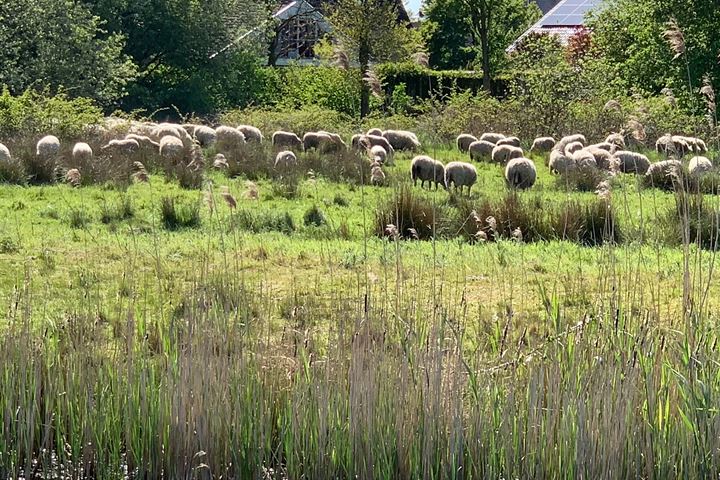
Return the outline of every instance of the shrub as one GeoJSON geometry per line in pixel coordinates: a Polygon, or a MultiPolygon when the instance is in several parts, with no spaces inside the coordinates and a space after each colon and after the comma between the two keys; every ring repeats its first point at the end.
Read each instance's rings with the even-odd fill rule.
{"type": "Polygon", "coordinates": [[[301,136],[306,132],[321,130],[332,131],[348,137],[355,129],[355,123],[350,115],[318,106],[312,105],[301,108],[290,108],[260,109],[254,108],[230,111],[221,116],[221,123],[230,125],[249,124],[258,127],[268,138],[277,130],[291,131],[301,136]]]}
{"type": "Polygon", "coordinates": [[[443,221],[445,213],[440,206],[433,205],[429,199],[415,194],[410,188],[403,185],[386,204],[378,208],[375,217],[375,234],[380,237],[398,237],[404,239],[412,239],[427,240],[437,236],[441,236],[444,231],[443,221]]]}
{"type": "Polygon", "coordinates": [[[161,218],[163,227],[168,230],[172,231],[187,228],[195,228],[199,227],[201,223],[200,210],[200,206],[199,202],[180,202],[177,198],[166,196],[161,199],[161,218]]]}
{"type": "Polygon", "coordinates": [[[359,115],[360,105],[360,95],[362,87],[359,72],[355,69],[342,70],[333,66],[316,66],[310,67],[292,66],[281,71],[281,92],[279,96],[279,107],[290,109],[301,109],[313,106],[323,109],[331,110],[355,117],[359,115]]]}

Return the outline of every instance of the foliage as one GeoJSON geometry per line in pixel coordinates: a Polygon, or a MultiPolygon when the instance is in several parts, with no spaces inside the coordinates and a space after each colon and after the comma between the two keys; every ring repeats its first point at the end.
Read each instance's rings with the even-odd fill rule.
{"type": "Polygon", "coordinates": [[[294,132],[300,136],[307,132],[322,130],[337,132],[348,136],[353,130],[354,120],[348,115],[343,113],[313,105],[300,108],[282,108],[268,109],[254,108],[228,111],[221,116],[221,121],[226,124],[236,125],[243,124],[254,125],[270,136],[275,131],[282,130],[294,132]]]}
{"type": "Polygon", "coordinates": [[[126,95],[128,83],[134,79],[136,74],[135,64],[124,53],[125,39],[121,32],[109,34],[103,30],[103,21],[92,13],[83,2],[64,0],[14,0],[0,2],[0,45],[4,45],[0,52],[0,83],[8,86],[13,93],[18,94],[30,88],[47,89],[53,93],[64,91],[73,96],[91,98],[104,106],[109,106],[126,95]]]}
{"type": "Polygon", "coordinates": [[[468,90],[477,93],[482,87],[482,75],[476,72],[452,70],[432,70],[412,62],[401,62],[399,63],[385,63],[377,65],[375,69],[383,84],[386,91],[393,93],[397,85],[404,84],[407,92],[411,97],[425,99],[434,95],[442,97],[453,93],[468,90]]]}
{"type": "Polygon", "coordinates": [[[305,226],[314,226],[319,227],[326,224],[327,220],[323,212],[317,205],[313,204],[313,206],[308,209],[303,216],[303,222],[305,226]]]}
{"type": "Polygon", "coordinates": [[[282,69],[278,99],[278,107],[293,110],[314,106],[356,117],[360,114],[360,98],[362,86],[358,73],[355,69],[345,70],[329,66],[310,66],[306,67],[293,66],[282,69]]]}
{"type": "Polygon", "coordinates": [[[233,216],[231,226],[243,230],[254,233],[273,232],[279,232],[288,235],[292,234],[296,229],[294,221],[288,212],[262,211],[256,211],[249,209],[240,209],[233,216]]]}

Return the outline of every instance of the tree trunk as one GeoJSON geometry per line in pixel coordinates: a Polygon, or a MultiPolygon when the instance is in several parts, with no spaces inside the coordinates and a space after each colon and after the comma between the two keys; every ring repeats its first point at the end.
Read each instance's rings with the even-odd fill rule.
{"type": "Polygon", "coordinates": [[[489,33],[487,28],[482,28],[480,33],[481,39],[482,60],[483,80],[483,88],[490,94],[492,94],[490,63],[490,58],[489,33]]]}
{"type": "Polygon", "coordinates": [[[360,118],[365,118],[370,112],[370,87],[365,80],[365,76],[369,70],[369,64],[370,58],[368,42],[363,41],[360,45],[359,53],[360,73],[362,80],[360,112],[360,118]]]}

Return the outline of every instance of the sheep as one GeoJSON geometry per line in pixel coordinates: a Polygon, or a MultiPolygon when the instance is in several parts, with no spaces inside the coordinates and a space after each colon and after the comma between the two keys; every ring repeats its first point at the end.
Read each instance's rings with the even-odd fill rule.
{"type": "Polygon", "coordinates": [[[366,149],[371,148],[374,146],[380,146],[384,148],[388,154],[388,158],[391,158],[394,154],[394,150],[389,141],[385,137],[372,135],[354,135],[351,144],[354,149],[366,149]]]}
{"type": "Polygon", "coordinates": [[[323,134],[316,132],[308,132],[304,134],[302,141],[304,150],[308,151],[312,149],[316,149],[321,150],[321,143],[332,143],[332,139],[329,135],[323,134]]]}
{"type": "Polygon", "coordinates": [[[682,157],[693,151],[693,147],[688,143],[686,137],[680,136],[672,136],[672,141],[675,147],[676,154],[682,157]]]}
{"type": "Polygon", "coordinates": [[[218,149],[225,150],[237,148],[242,146],[246,143],[244,134],[233,127],[221,126],[216,129],[217,138],[216,142],[218,149]]]}
{"type": "Polygon", "coordinates": [[[461,194],[464,186],[468,188],[468,193],[470,193],[472,187],[477,180],[477,171],[473,164],[462,162],[450,162],[445,168],[445,185],[449,190],[452,184],[457,191],[459,187],[461,194]]]}
{"type": "Polygon", "coordinates": [[[564,152],[566,156],[571,156],[576,152],[583,149],[583,144],[579,142],[571,142],[565,147],[564,152]]]}
{"type": "Polygon", "coordinates": [[[543,153],[551,151],[554,147],[556,142],[555,142],[554,138],[550,137],[539,137],[535,138],[531,147],[530,152],[534,152],[543,153]]]}
{"type": "Polygon", "coordinates": [[[376,145],[370,148],[369,152],[370,156],[374,162],[377,162],[383,164],[387,161],[387,152],[382,146],[376,145]]]}
{"type": "Polygon", "coordinates": [[[606,137],[605,142],[614,145],[620,149],[626,149],[626,144],[625,139],[623,135],[619,133],[612,133],[606,137]]]}
{"type": "MultiPolygon", "coordinates": [[[[127,139],[119,140],[115,139],[110,141],[100,149],[102,150],[108,150],[115,153],[126,154],[132,154],[140,149],[140,145],[138,141],[134,139],[127,139]]],[[[158,149],[160,146],[158,143],[158,149]]]]}
{"type": "Polygon", "coordinates": [[[456,143],[458,150],[464,153],[468,153],[470,145],[479,140],[472,135],[468,134],[460,134],[456,139],[456,143]]]}
{"type": "Polygon", "coordinates": [[[9,150],[4,144],[0,143],[0,163],[6,162],[10,162],[12,159],[11,155],[9,150]]]}
{"type": "Polygon", "coordinates": [[[366,135],[370,135],[375,136],[382,137],[382,130],[378,128],[372,128],[367,131],[366,135]]]}
{"type": "Polygon", "coordinates": [[[575,165],[577,169],[585,171],[597,169],[597,163],[593,154],[589,150],[581,149],[576,151],[572,154],[572,158],[575,165]]]}
{"type": "Polygon", "coordinates": [[[699,178],[712,171],[713,167],[712,163],[708,158],[701,156],[696,156],[690,159],[688,167],[688,171],[690,176],[695,178],[699,178]]]}
{"type": "Polygon", "coordinates": [[[592,154],[595,160],[598,169],[610,172],[615,172],[618,167],[618,162],[612,153],[604,149],[599,148],[591,146],[584,149],[592,154]]]}
{"type": "Polygon", "coordinates": [[[506,137],[496,142],[496,145],[499,146],[504,145],[508,145],[520,148],[521,146],[521,142],[519,138],[517,137],[506,137]]]}
{"type": "Polygon", "coordinates": [[[158,125],[154,127],[152,131],[151,136],[159,141],[161,139],[166,136],[174,136],[181,140],[182,140],[181,131],[187,134],[187,132],[179,126],[174,124],[164,123],[158,125]]]}
{"type": "Polygon", "coordinates": [[[621,150],[614,153],[614,155],[618,161],[618,170],[623,173],[635,173],[641,175],[645,174],[650,166],[650,160],[644,155],[633,152],[621,150]]]}
{"type": "Polygon", "coordinates": [[[411,177],[415,186],[417,186],[417,180],[421,180],[421,188],[423,188],[426,181],[428,182],[430,188],[433,182],[437,191],[439,185],[445,186],[445,167],[443,163],[435,160],[428,156],[420,155],[412,159],[411,166],[411,177]]]}
{"type": "Polygon", "coordinates": [[[153,123],[149,123],[133,122],[129,128],[128,133],[133,134],[149,137],[154,137],[154,131],[157,125],[153,123]]]}
{"type": "Polygon", "coordinates": [[[511,159],[507,164],[505,170],[505,179],[508,186],[515,189],[529,189],[534,185],[537,177],[537,172],[534,162],[527,158],[522,157],[511,159]]]}
{"type": "Polygon", "coordinates": [[[666,134],[657,139],[656,144],[656,151],[667,156],[677,156],[681,158],[691,151],[692,151],[692,147],[687,143],[684,137],[680,136],[673,136],[669,134],[666,134]]]}
{"type": "Polygon", "coordinates": [[[576,164],[573,157],[566,156],[564,152],[555,149],[551,151],[548,165],[551,171],[561,175],[569,172],[575,170],[576,164]]]}
{"type": "Polygon", "coordinates": [[[378,186],[382,186],[385,182],[386,178],[385,174],[380,166],[374,166],[371,171],[371,184],[378,186]]]}
{"type": "Polygon", "coordinates": [[[492,154],[496,144],[483,140],[479,140],[469,145],[469,152],[471,160],[477,161],[481,161],[492,158],[492,154]]]}
{"type": "Polygon", "coordinates": [[[161,156],[168,158],[175,159],[179,159],[182,155],[184,151],[184,146],[181,140],[175,136],[171,135],[166,135],[160,140],[160,144],[159,151],[161,156]]]}
{"type": "Polygon", "coordinates": [[[394,150],[405,150],[414,151],[419,149],[421,145],[416,135],[412,132],[401,130],[388,130],[383,132],[382,137],[388,140],[388,141],[394,150]]]}
{"type": "Polygon", "coordinates": [[[236,130],[240,131],[244,135],[246,142],[252,142],[261,143],[264,141],[264,137],[260,129],[256,127],[249,125],[239,125],[236,130]]]}
{"type": "Polygon", "coordinates": [[[73,160],[78,161],[87,161],[91,160],[93,156],[93,152],[91,147],[86,143],[80,142],[75,144],[73,148],[72,155],[73,160]]]}
{"type": "Polygon", "coordinates": [[[618,149],[617,145],[609,142],[603,142],[595,144],[589,145],[584,148],[589,149],[599,149],[604,150],[611,153],[618,149]]]}
{"type": "Polygon", "coordinates": [[[694,138],[695,142],[695,150],[693,150],[697,153],[706,153],[708,152],[708,148],[706,144],[702,139],[698,138],[694,138]]]}
{"type": "Polygon", "coordinates": [[[60,142],[58,138],[52,135],[48,135],[39,140],[36,147],[36,152],[37,156],[44,157],[49,157],[58,154],[60,149],[60,142]]]}
{"type": "Polygon", "coordinates": [[[272,136],[272,145],[277,148],[285,147],[291,149],[302,149],[303,142],[295,133],[283,131],[275,131],[272,136]]]}
{"type": "Polygon", "coordinates": [[[294,152],[290,151],[280,151],[276,156],[274,164],[274,168],[283,168],[295,165],[297,164],[297,158],[294,152]]]}
{"type": "Polygon", "coordinates": [[[505,135],[497,133],[495,133],[487,132],[482,134],[479,140],[483,140],[495,144],[499,141],[505,138],[505,135]]]}
{"type": "Polygon", "coordinates": [[[671,159],[669,160],[660,161],[650,165],[645,174],[645,181],[647,185],[663,188],[671,188],[678,184],[682,185],[683,169],[682,163],[679,160],[671,159]]]}
{"type": "Polygon", "coordinates": [[[150,147],[156,150],[159,149],[159,143],[154,141],[149,137],[130,133],[125,136],[125,140],[133,140],[137,142],[141,147],[150,147]]]}
{"type": "Polygon", "coordinates": [[[525,157],[522,149],[509,145],[496,145],[492,151],[491,156],[493,163],[504,164],[511,159],[525,157]]]}
{"type": "Polygon", "coordinates": [[[316,133],[328,135],[332,140],[332,141],[335,146],[336,150],[347,150],[347,146],[340,135],[330,132],[321,130],[316,133]]]}
{"type": "Polygon", "coordinates": [[[229,165],[226,158],[223,154],[216,154],[216,155],[213,162],[213,168],[220,169],[225,169],[229,168],[229,165]]]}
{"type": "Polygon", "coordinates": [[[584,146],[587,142],[585,136],[580,134],[576,134],[572,135],[566,136],[556,143],[553,149],[564,153],[566,147],[570,144],[574,142],[578,142],[584,146]]]}
{"type": "Polygon", "coordinates": [[[198,126],[192,131],[192,135],[202,147],[208,147],[214,144],[217,140],[217,134],[215,130],[207,126],[198,126]]]}

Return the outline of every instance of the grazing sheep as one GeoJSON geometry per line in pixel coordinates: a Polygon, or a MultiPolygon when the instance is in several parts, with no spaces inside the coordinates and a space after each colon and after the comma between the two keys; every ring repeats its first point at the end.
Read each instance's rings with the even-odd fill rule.
{"type": "Polygon", "coordinates": [[[245,144],[245,136],[237,128],[225,126],[220,126],[215,130],[217,138],[216,142],[218,149],[223,150],[238,148],[245,144]]]}
{"type": "Polygon", "coordinates": [[[663,188],[671,188],[678,184],[682,185],[683,172],[683,168],[682,164],[679,160],[672,159],[668,160],[660,161],[650,165],[645,174],[645,181],[647,185],[663,188]]]}
{"type": "Polygon", "coordinates": [[[60,149],[60,142],[58,138],[52,135],[48,135],[39,140],[36,147],[36,152],[37,156],[45,157],[49,157],[58,154],[60,149]]]}
{"type": "Polygon", "coordinates": [[[161,139],[166,136],[174,136],[181,140],[182,140],[181,130],[186,134],[188,133],[178,125],[166,123],[161,124],[153,128],[151,136],[159,141],[161,139]]]}
{"type": "Polygon", "coordinates": [[[712,162],[708,158],[701,156],[697,156],[690,159],[688,167],[688,171],[690,176],[694,178],[699,178],[712,171],[713,167],[712,162]]]}
{"type": "Polygon", "coordinates": [[[519,138],[517,137],[506,137],[496,142],[496,145],[499,146],[504,145],[508,145],[513,146],[519,148],[521,147],[521,142],[519,138]]]}
{"type": "Polygon", "coordinates": [[[347,146],[340,135],[330,132],[321,130],[316,133],[327,135],[332,139],[332,143],[335,145],[334,149],[338,151],[347,150],[347,146]]]}
{"type": "Polygon", "coordinates": [[[240,131],[244,135],[246,142],[252,142],[261,143],[264,141],[264,137],[260,129],[256,127],[248,125],[239,125],[236,130],[240,131]]]}
{"type": "MultiPolygon", "coordinates": [[[[140,144],[137,140],[133,139],[127,139],[119,140],[115,139],[110,141],[100,149],[102,150],[108,150],[113,153],[128,154],[132,154],[140,149],[140,144]]],[[[158,143],[158,149],[160,146],[158,143]]]]}
{"type": "Polygon", "coordinates": [[[351,145],[356,149],[368,149],[374,146],[380,146],[384,148],[388,155],[388,159],[394,155],[394,150],[389,141],[385,137],[372,135],[360,135],[358,136],[354,136],[351,145]]]}
{"type": "Polygon", "coordinates": [[[464,153],[468,153],[470,145],[479,140],[472,135],[468,134],[460,134],[456,139],[456,143],[458,150],[464,153]]]}
{"type": "Polygon", "coordinates": [[[455,186],[455,190],[460,189],[461,194],[464,186],[468,188],[468,193],[470,193],[472,187],[477,180],[477,171],[474,165],[463,162],[450,162],[445,168],[445,182],[446,188],[450,189],[451,186],[455,186]]]}
{"type": "Polygon", "coordinates": [[[445,187],[445,168],[442,162],[437,161],[428,156],[422,155],[414,158],[411,163],[411,177],[415,186],[417,186],[417,180],[421,180],[421,189],[427,180],[430,189],[432,183],[434,183],[437,190],[439,184],[445,187]]]}
{"type": "Polygon", "coordinates": [[[376,145],[370,148],[369,153],[371,158],[373,162],[377,162],[383,164],[387,161],[387,152],[382,146],[376,145]]]}
{"type": "Polygon", "coordinates": [[[87,161],[91,160],[93,156],[93,152],[91,147],[86,143],[80,142],[75,144],[73,148],[72,155],[73,160],[78,161],[87,161]]]}
{"type": "Polygon", "coordinates": [[[675,147],[676,154],[682,157],[693,151],[692,146],[687,142],[686,137],[680,136],[672,136],[672,141],[675,147]]]}
{"type": "Polygon", "coordinates": [[[217,134],[215,130],[207,126],[197,126],[191,133],[192,135],[202,147],[208,147],[214,144],[217,140],[217,134]]]}
{"type": "Polygon", "coordinates": [[[550,137],[537,137],[533,142],[530,152],[534,152],[543,153],[551,151],[554,147],[556,142],[555,142],[554,138],[550,137]]]}
{"type": "Polygon", "coordinates": [[[381,129],[377,128],[372,128],[367,131],[366,135],[369,135],[381,137],[383,133],[381,129]]]}
{"type": "Polygon", "coordinates": [[[650,166],[650,162],[647,156],[635,152],[625,151],[617,151],[614,155],[618,161],[618,170],[623,173],[633,173],[641,175],[645,174],[650,166]]]}
{"type": "Polygon", "coordinates": [[[573,134],[575,135],[564,136],[561,140],[557,142],[553,148],[558,151],[564,153],[566,147],[570,144],[574,142],[578,142],[584,146],[587,142],[585,136],[580,134],[573,134]]]}
{"type": "Polygon", "coordinates": [[[675,154],[675,146],[672,140],[672,137],[669,133],[658,138],[655,145],[656,151],[669,156],[675,154]]]}
{"type": "Polygon", "coordinates": [[[695,149],[694,151],[698,153],[706,153],[708,152],[708,148],[704,140],[703,140],[699,138],[694,138],[695,142],[695,149]]]}
{"type": "Polygon", "coordinates": [[[314,149],[320,150],[323,143],[331,144],[333,142],[332,139],[329,135],[323,134],[316,132],[308,132],[304,134],[302,141],[304,150],[307,151],[314,149]]]}
{"type": "Polygon", "coordinates": [[[297,158],[294,152],[290,151],[280,151],[276,156],[274,164],[274,168],[285,168],[291,166],[297,165],[297,158]]]}
{"type": "Polygon", "coordinates": [[[612,133],[605,139],[605,143],[608,143],[614,145],[619,149],[626,149],[626,144],[625,139],[623,135],[619,133],[612,133]]]}
{"type": "Polygon", "coordinates": [[[293,149],[301,149],[303,144],[302,140],[294,133],[290,132],[282,131],[275,131],[272,136],[272,145],[277,148],[281,148],[281,147],[293,149]]]}
{"type": "Polygon", "coordinates": [[[137,142],[139,146],[144,147],[149,147],[158,151],[159,147],[159,143],[152,140],[150,137],[131,133],[126,135],[125,140],[133,140],[137,142]]]}
{"type": "Polygon", "coordinates": [[[0,143],[0,163],[5,162],[10,162],[12,158],[9,150],[4,144],[0,143]]]}
{"type": "Polygon", "coordinates": [[[572,155],[573,162],[574,162],[577,169],[585,171],[597,169],[597,163],[593,154],[589,150],[582,149],[575,151],[572,155]]]}
{"type": "Polygon", "coordinates": [[[371,171],[371,182],[373,185],[380,186],[384,185],[386,178],[385,174],[380,166],[374,166],[371,171]]]}
{"type": "Polygon", "coordinates": [[[589,149],[599,149],[604,150],[611,153],[618,149],[617,145],[607,142],[603,142],[595,144],[589,145],[584,148],[589,149]]]}
{"type": "Polygon", "coordinates": [[[481,161],[491,159],[495,144],[488,141],[483,140],[479,140],[469,145],[469,153],[471,160],[477,161],[481,161]]]}
{"type": "Polygon", "coordinates": [[[616,172],[618,167],[618,162],[612,153],[604,149],[599,148],[591,146],[584,149],[592,154],[595,160],[598,169],[610,172],[616,172]]]}
{"type": "Polygon", "coordinates": [[[537,177],[537,172],[534,162],[527,158],[513,158],[507,164],[505,170],[505,177],[507,185],[511,188],[520,189],[530,189],[534,184],[537,177]]]}
{"type": "Polygon", "coordinates": [[[571,171],[575,170],[576,164],[573,158],[565,155],[562,151],[553,149],[551,152],[548,165],[551,171],[555,173],[563,175],[571,171]]]}
{"type": "Polygon", "coordinates": [[[175,159],[179,159],[183,155],[184,151],[184,146],[181,140],[175,136],[171,135],[166,135],[160,140],[160,144],[159,151],[161,156],[167,158],[175,159]]]}
{"type": "Polygon", "coordinates": [[[571,156],[576,152],[583,149],[583,144],[579,142],[571,142],[565,147],[564,152],[566,156],[571,156]]]}
{"type": "Polygon", "coordinates": [[[496,133],[487,132],[482,134],[479,140],[483,140],[495,144],[499,141],[505,138],[505,135],[497,133],[496,133]]]}
{"type": "Polygon", "coordinates": [[[388,141],[394,150],[403,150],[414,151],[419,149],[421,145],[416,135],[412,132],[401,130],[388,130],[383,132],[382,137],[388,140],[388,141]]]}
{"type": "Polygon", "coordinates": [[[217,169],[225,169],[229,168],[229,165],[226,158],[223,154],[216,154],[216,155],[213,162],[213,167],[217,169]]]}
{"type": "Polygon", "coordinates": [[[504,164],[511,159],[524,157],[524,153],[520,148],[509,145],[496,145],[492,151],[491,157],[493,163],[504,164]]]}

